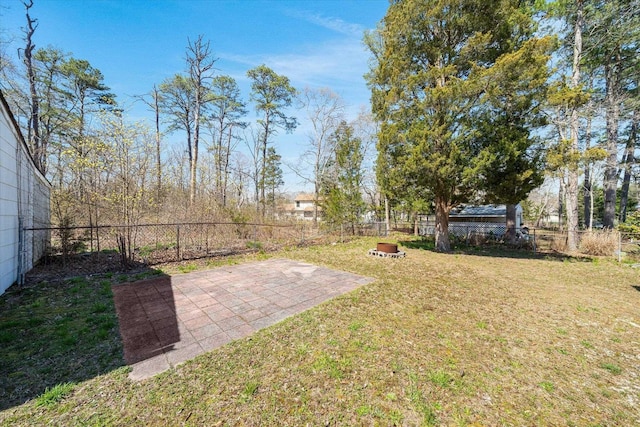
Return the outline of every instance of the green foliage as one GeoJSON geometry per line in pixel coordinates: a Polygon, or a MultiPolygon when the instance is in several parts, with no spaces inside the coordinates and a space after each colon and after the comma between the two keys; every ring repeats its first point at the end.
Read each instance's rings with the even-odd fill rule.
{"type": "Polygon", "coordinates": [[[75,384],[66,382],[68,383],[61,383],[51,388],[46,388],[45,392],[36,399],[36,406],[43,406],[48,407],[52,406],[56,404],[62,400],[67,396],[72,393],[73,389],[75,388],[75,384]]]}
{"type": "Polygon", "coordinates": [[[626,219],[626,223],[621,223],[618,227],[619,231],[627,233],[640,233],[640,210],[636,210],[635,212],[629,214],[626,219]]]}
{"type": "Polygon", "coordinates": [[[261,242],[257,241],[250,241],[246,243],[246,247],[249,249],[261,249],[263,248],[263,244],[261,242]]]}
{"type": "Polygon", "coordinates": [[[248,71],[247,76],[251,81],[251,100],[255,105],[256,112],[261,113],[262,117],[256,121],[260,129],[260,154],[261,164],[260,175],[258,183],[263,217],[265,213],[268,152],[267,148],[273,136],[277,133],[278,129],[283,129],[287,132],[292,132],[297,126],[297,121],[295,117],[287,116],[285,110],[290,107],[297,92],[295,88],[291,85],[288,77],[279,75],[264,64],[248,71]]]}
{"type": "Polygon", "coordinates": [[[546,64],[551,40],[531,37],[535,29],[530,11],[520,7],[517,1],[441,1],[408,0],[392,3],[376,33],[369,33],[365,40],[374,57],[371,71],[367,77],[372,93],[372,110],[381,123],[378,146],[378,178],[385,194],[411,201],[426,197],[435,199],[438,228],[436,247],[440,250],[449,250],[447,227],[449,209],[481,191],[498,198],[508,195],[519,200],[539,182],[539,156],[529,150],[535,141],[529,137],[529,128],[540,123],[538,107],[547,73],[546,64]],[[509,179],[497,178],[507,172],[509,179]],[[514,183],[510,189],[505,183],[514,183]]]}
{"type": "Polygon", "coordinates": [[[178,266],[178,270],[182,273],[188,273],[197,270],[198,266],[196,264],[191,263],[187,264],[178,266]]]}
{"type": "Polygon", "coordinates": [[[284,110],[290,106],[297,91],[290,83],[288,77],[279,75],[264,64],[248,71],[247,76],[251,81],[251,99],[255,104],[256,111],[264,114],[264,118],[258,121],[264,132],[263,138],[268,138],[280,128],[288,132],[293,130],[297,125],[296,117],[288,117],[284,110]]]}
{"type": "MultiPolygon", "coordinates": [[[[171,132],[178,130],[183,130],[187,132],[190,138],[190,131],[192,127],[192,116],[190,111],[195,95],[193,82],[188,76],[181,74],[175,74],[173,77],[165,79],[159,86],[161,95],[160,99],[160,109],[166,116],[169,124],[168,131],[171,132]]],[[[190,139],[186,143],[191,144],[190,139]]]]}
{"type": "Polygon", "coordinates": [[[245,403],[249,401],[257,392],[259,387],[259,383],[255,381],[250,381],[245,384],[245,385],[240,395],[240,400],[245,403]]]}
{"type": "Polygon", "coordinates": [[[619,375],[622,371],[622,370],[618,365],[611,363],[602,363],[600,366],[601,368],[606,370],[615,375],[619,375]]]}
{"type": "Polygon", "coordinates": [[[215,187],[217,191],[220,204],[226,207],[227,195],[227,187],[230,171],[229,164],[233,146],[234,134],[237,130],[246,128],[248,124],[241,119],[247,114],[246,105],[242,100],[239,86],[234,78],[223,75],[214,77],[211,84],[211,94],[210,109],[211,113],[209,125],[213,138],[212,144],[209,148],[213,155],[215,187]]]}
{"type": "MultiPolygon", "coordinates": [[[[592,187],[593,197],[593,217],[596,224],[601,223],[604,215],[604,192],[601,186],[596,185],[592,187]]],[[[620,231],[629,232],[634,232],[632,231],[627,231],[625,224],[631,224],[633,227],[633,218],[629,218],[634,215],[633,212],[638,206],[638,201],[633,191],[629,191],[629,194],[627,202],[627,210],[632,213],[628,215],[625,223],[619,223],[620,231]]],[[[578,195],[579,217],[581,224],[585,224],[584,213],[584,193],[582,190],[578,195]]],[[[622,193],[621,191],[616,191],[616,197],[617,205],[619,206],[622,193]]]]}
{"type": "Polygon", "coordinates": [[[548,381],[544,381],[539,384],[541,388],[550,393],[554,391],[555,388],[554,384],[548,381]]]}
{"type": "Polygon", "coordinates": [[[274,147],[269,147],[267,150],[267,155],[265,165],[265,170],[262,177],[263,181],[260,183],[265,189],[267,196],[269,205],[275,210],[276,193],[278,188],[284,185],[283,172],[280,165],[281,163],[281,157],[276,151],[274,147]]]}
{"type": "Polygon", "coordinates": [[[338,127],[332,137],[335,148],[335,157],[330,175],[326,176],[322,184],[323,199],[319,203],[323,210],[324,221],[328,224],[350,227],[353,235],[356,224],[360,222],[365,206],[361,192],[363,178],[362,167],[363,155],[362,142],[360,138],[354,136],[352,127],[343,121],[338,127]]]}

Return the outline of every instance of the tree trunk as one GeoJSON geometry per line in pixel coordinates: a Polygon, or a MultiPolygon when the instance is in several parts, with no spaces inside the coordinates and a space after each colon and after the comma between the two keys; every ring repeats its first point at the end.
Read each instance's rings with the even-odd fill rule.
{"type": "Polygon", "coordinates": [[[314,184],[314,206],[313,219],[313,223],[314,227],[317,227],[318,217],[318,210],[319,190],[319,185],[317,179],[314,184]]]}
{"type": "Polygon", "coordinates": [[[384,201],[385,207],[385,236],[389,236],[390,232],[390,208],[388,199],[385,195],[384,201]]]}
{"type": "Polygon", "coordinates": [[[516,220],[516,204],[506,204],[506,223],[505,240],[510,244],[515,244],[517,239],[516,220]]]}
{"type": "Polygon", "coordinates": [[[608,155],[606,161],[604,175],[604,206],[603,227],[611,229],[615,226],[616,199],[616,195],[618,179],[618,170],[617,147],[618,140],[619,106],[617,93],[619,84],[618,85],[617,67],[613,64],[605,64],[606,94],[605,98],[606,108],[606,122],[607,136],[606,149],[608,155]]]}
{"type": "MultiPolygon", "coordinates": [[[[593,221],[593,207],[592,188],[591,165],[590,163],[586,163],[584,169],[584,183],[583,187],[584,193],[584,227],[590,230],[592,229],[593,221]]],[[[587,119],[585,138],[585,151],[590,149],[591,133],[591,116],[589,115],[587,119]]]]}
{"type": "Polygon", "coordinates": [[[640,120],[640,109],[636,109],[634,112],[629,135],[625,149],[624,162],[624,173],[621,191],[620,210],[620,222],[626,222],[628,198],[630,184],[632,172],[632,166],[635,162],[635,158],[634,153],[636,145],[638,128],[638,123],[640,120]]]}
{"type": "Polygon", "coordinates": [[[35,46],[32,42],[32,37],[35,31],[33,24],[37,21],[30,18],[29,10],[33,5],[33,0],[28,3],[24,4],[27,11],[26,15],[28,27],[26,37],[27,43],[24,52],[24,62],[27,69],[27,74],[29,82],[30,96],[30,105],[31,113],[29,119],[29,142],[35,165],[40,172],[45,173],[44,167],[46,155],[41,145],[41,141],[39,129],[39,101],[36,88],[36,78],[32,60],[32,54],[35,46]]]}
{"type": "Polygon", "coordinates": [[[441,252],[448,252],[451,250],[448,227],[449,219],[449,211],[450,209],[449,202],[440,197],[436,196],[435,204],[436,212],[435,241],[436,251],[441,252]]]}
{"type": "Polygon", "coordinates": [[[558,225],[559,231],[564,231],[564,218],[565,188],[565,184],[563,179],[560,179],[559,187],[558,202],[558,225]]]}
{"type": "Polygon", "coordinates": [[[192,205],[191,190],[191,185],[192,181],[195,185],[194,165],[194,161],[193,157],[194,153],[191,130],[189,126],[187,126],[187,143],[188,149],[189,171],[189,194],[190,206],[192,205]]]}
{"type": "Polygon", "coordinates": [[[225,148],[224,157],[223,167],[222,171],[223,175],[223,179],[221,191],[222,191],[222,208],[226,207],[227,197],[227,189],[229,177],[229,166],[230,156],[233,125],[229,129],[227,144],[225,148]]]}
{"type": "Polygon", "coordinates": [[[194,137],[193,150],[194,150],[193,155],[192,162],[190,166],[190,185],[189,192],[190,202],[190,206],[193,207],[196,197],[197,170],[198,152],[198,137],[194,137]]]}
{"type": "Polygon", "coordinates": [[[158,212],[160,209],[161,200],[162,194],[162,178],[161,155],[161,143],[160,120],[159,91],[154,84],[153,92],[154,102],[155,122],[156,156],[156,176],[157,196],[158,212]]]}
{"type": "Polygon", "coordinates": [[[193,207],[196,197],[197,169],[199,140],[200,134],[200,116],[202,100],[200,98],[199,94],[201,89],[197,86],[196,93],[194,116],[194,124],[193,147],[193,153],[192,162],[190,166],[190,206],[193,207]]]}
{"type": "Polygon", "coordinates": [[[578,207],[577,203],[578,195],[578,175],[576,170],[571,166],[568,173],[568,181],[565,190],[566,227],[567,231],[567,251],[573,251],[577,250],[578,213],[578,207]]]}
{"type": "MultiPolygon", "coordinates": [[[[567,185],[565,190],[568,240],[567,238],[567,250],[572,251],[577,250],[578,210],[578,165],[571,162],[569,166],[567,178],[567,185]]],[[[576,1],[576,19],[574,25],[574,34],[573,57],[571,87],[575,90],[579,87],[580,81],[580,63],[582,55],[582,28],[584,23],[583,14],[583,4],[582,0],[576,1]]],[[[571,153],[577,153],[579,149],[578,145],[579,121],[577,106],[572,106],[570,117],[571,141],[571,153]]]]}
{"type": "Polygon", "coordinates": [[[262,206],[262,211],[261,213],[263,220],[265,216],[265,194],[266,172],[267,150],[268,140],[270,121],[270,117],[267,112],[265,119],[264,132],[262,147],[262,166],[260,176],[260,202],[262,206]]]}

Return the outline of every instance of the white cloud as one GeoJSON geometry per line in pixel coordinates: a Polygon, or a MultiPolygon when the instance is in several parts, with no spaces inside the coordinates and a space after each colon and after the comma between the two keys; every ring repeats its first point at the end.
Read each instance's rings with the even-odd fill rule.
{"type": "MultiPolygon", "coordinates": [[[[367,71],[368,53],[358,37],[346,37],[310,47],[301,47],[298,53],[278,54],[245,55],[220,53],[219,57],[223,60],[242,65],[244,69],[248,69],[263,64],[288,77],[296,87],[302,88],[306,86],[315,87],[328,87],[346,97],[355,89],[366,88],[363,76],[367,71]]],[[[350,103],[361,103],[363,100],[345,99],[350,103]]]]}
{"type": "Polygon", "coordinates": [[[298,18],[313,24],[330,30],[339,33],[350,36],[360,37],[365,29],[361,25],[347,22],[341,19],[332,17],[327,17],[305,11],[288,10],[287,14],[294,18],[298,18]]]}

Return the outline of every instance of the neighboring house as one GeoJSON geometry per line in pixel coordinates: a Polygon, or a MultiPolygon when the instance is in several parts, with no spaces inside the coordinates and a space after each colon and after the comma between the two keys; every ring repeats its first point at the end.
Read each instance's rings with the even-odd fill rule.
{"type": "MultiPolygon", "coordinates": [[[[470,233],[501,236],[506,232],[506,205],[461,205],[451,210],[449,217],[449,233],[459,236],[468,236],[470,233]]],[[[523,224],[523,209],[519,203],[516,207],[516,230],[520,230],[523,224]]],[[[433,234],[432,229],[436,224],[428,222],[425,224],[421,224],[421,234],[433,234]]]]}
{"type": "Polygon", "coordinates": [[[23,230],[50,226],[50,183],[36,168],[25,141],[4,97],[0,91],[0,263],[0,295],[13,284],[22,280],[24,273],[31,269],[45,253],[49,240],[49,230],[23,230]]]}
{"type": "MultiPolygon", "coordinates": [[[[281,211],[284,217],[307,220],[313,220],[315,203],[313,194],[301,193],[296,196],[293,203],[288,204],[282,207],[281,211]]],[[[318,209],[318,219],[321,219],[322,214],[320,206],[318,209]]]]}

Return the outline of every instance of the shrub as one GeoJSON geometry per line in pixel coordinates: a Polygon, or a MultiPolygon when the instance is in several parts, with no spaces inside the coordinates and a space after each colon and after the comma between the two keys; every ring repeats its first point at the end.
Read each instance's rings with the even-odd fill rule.
{"type": "Polygon", "coordinates": [[[580,252],[588,255],[603,256],[613,256],[618,248],[618,233],[604,230],[601,231],[595,230],[584,234],[580,242],[579,248],[580,252]]]}
{"type": "Polygon", "coordinates": [[[628,215],[625,223],[621,223],[618,227],[621,232],[630,233],[640,233],[640,209],[628,215]]]}

